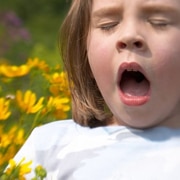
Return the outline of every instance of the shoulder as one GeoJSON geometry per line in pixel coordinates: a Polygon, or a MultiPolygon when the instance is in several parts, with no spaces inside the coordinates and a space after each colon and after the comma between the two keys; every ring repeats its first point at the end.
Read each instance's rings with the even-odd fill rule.
{"type": "Polygon", "coordinates": [[[58,133],[62,134],[61,133],[63,134],[71,129],[71,130],[73,129],[75,130],[79,125],[74,122],[75,121],[68,119],[70,120],[60,120],[56,121],[46,124],[43,125],[35,128],[33,132],[35,133],[42,134],[40,133],[44,134],[44,133],[46,134],[47,132],[51,132],[51,134],[60,134],[58,133]]]}
{"type": "Polygon", "coordinates": [[[52,122],[41,126],[34,129],[30,136],[30,139],[33,139],[33,142],[35,146],[40,148],[43,147],[45,148],[47,145],[47,148],[54,145],[58,145],[58,143],[64,144],[62,143],[68,143],[73,137],[77,136],[84,127],[82,127],[74,122],[73,120],[60,120],[58,121],[52,122]]]}

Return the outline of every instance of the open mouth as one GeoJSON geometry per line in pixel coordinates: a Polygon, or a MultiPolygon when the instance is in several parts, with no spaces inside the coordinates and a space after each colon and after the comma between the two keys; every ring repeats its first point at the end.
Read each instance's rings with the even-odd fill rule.
{"type": "Polygon", "coordinates": [[[136,64],[137,65],[132,65],[127,67],[123,67],[123,69],[121,69],[121,73],[120,78],[119,85],[121,93],[121,97],[126,104],[139,105],[144,103],[148,100],[150,89],[150,83],[149,81],[143,73],[140,67],[136,64]]]}
{"type": "Polygon", "coordinates": [[[147,94],[150,86],[149,82],[146,78],[141,72],[137,71],[129,71],[125,70],[122,75],[122,77],[120,83],[120,87],[123,93],[130,96],[143,96],[147,94]]]}

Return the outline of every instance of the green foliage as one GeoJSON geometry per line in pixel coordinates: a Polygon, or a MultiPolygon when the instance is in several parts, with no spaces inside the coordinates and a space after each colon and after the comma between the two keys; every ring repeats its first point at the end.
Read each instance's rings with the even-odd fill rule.
{"type": "Polygon", "coordinates": [[[23,17],[24,20],[34,19],[39,14],[52,14],[56,16],[63,15],[67,10],[70,4],[70,0],[50,0],[52,1],[46,0],[30,0],[32,1],[26,0],[8,0],[4,1],[1,1],[0,4],[1,9],[12,9],[16,12],[17,12],[20,17],[23,17]]]}
{"type": "MultiPolygon", "coordinates": [[[[3,57],[9,60],[15,64],[22,64],[27,57],[39,57],[40,59],[44,59],[49,60],[47,63],[54,65],[61,62],[58,47],[57,49],[58,36],[59,28],[67,10],[71,2],[70,0],[50,0],[52,1],[46,0],[33,0],[29,1],[25,0],[8,0],[4,1],[0,1],[0,12],[6,12],[10,11],[15,12],[16,15],[21,19],[23,28],[27,29],[31,36],[30,41],[23,42],[19,41],[18,43],[12,44],[11,50],[3,57]]],[[[0,26],[0,37],[1,39],[2,29],[0,26]]]]}

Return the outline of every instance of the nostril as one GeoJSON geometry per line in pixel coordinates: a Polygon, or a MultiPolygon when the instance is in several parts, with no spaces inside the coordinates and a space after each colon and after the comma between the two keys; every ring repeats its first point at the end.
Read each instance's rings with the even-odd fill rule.
{"type": "Polygon", "coordinates": [[[143,46],[142,42],[138,41],[133,43],[135,44],[134,45],[138,48],[142,48],[143,46]]]}
{"type": "Polygon", "coordinates": [[[128,41],[121,41],[117,43],[117,49],[119,50],[123,50],[128,48],[131,49],[135,49],[133,48],[141,50],[144,48],[144,44],[143,41],[137,40],[133,40],[133,38],[131,42],[130,40],[128,41]]]}
{"type": "Polygon", "coordinates": [[[119,46],[120,49],[124,49],[128,46],[124,43],[122,42],[120,42],[118,46],[119,46]]]}

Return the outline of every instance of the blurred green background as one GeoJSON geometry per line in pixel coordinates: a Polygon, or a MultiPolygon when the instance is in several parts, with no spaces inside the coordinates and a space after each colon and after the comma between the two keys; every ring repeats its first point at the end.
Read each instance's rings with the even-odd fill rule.
{"type": "Polygon", "coordinates": [[[0,63],[4,63],[8,62],[12,64],[20,65],[27,61],[27,58],[32,58],[37,57],[51,65],[60,64],[60,57],[58,47],[58,36],[59,28],[66,13],[70,5],[71,1],[69,0],[1,0],[0,3],[0,63]]]}

